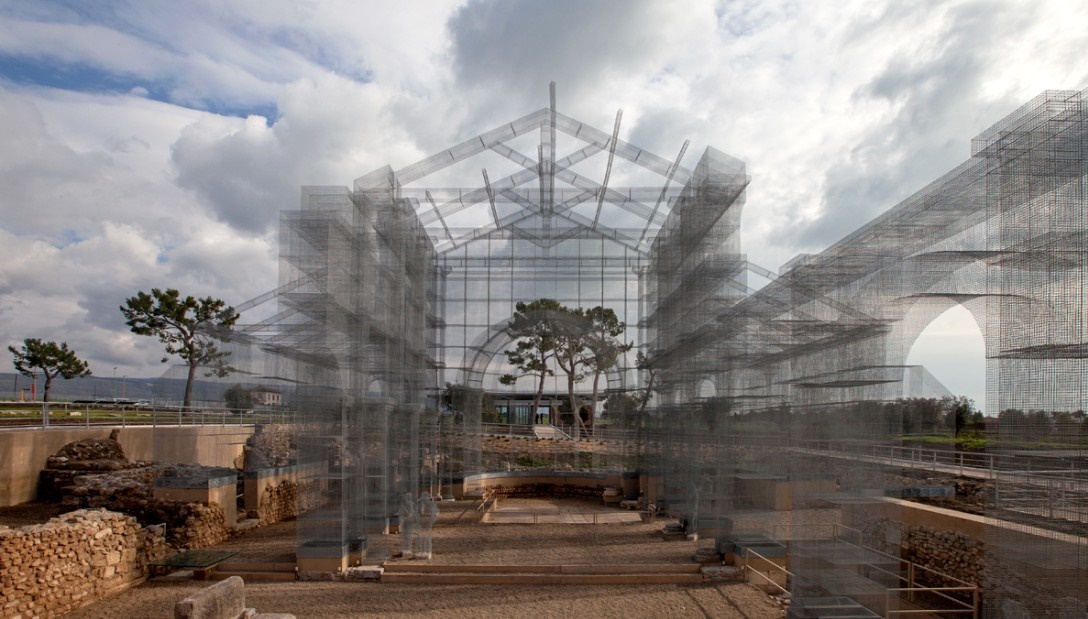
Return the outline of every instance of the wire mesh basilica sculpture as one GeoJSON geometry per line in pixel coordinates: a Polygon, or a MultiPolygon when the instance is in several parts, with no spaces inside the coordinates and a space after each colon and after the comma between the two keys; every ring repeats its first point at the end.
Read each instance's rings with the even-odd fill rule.
{"type": "MultiPolygon", "coordinates": [[[[915,467],[901,447],[909,413],[891,403],[904,396],[909,348],[932,318],[959,304],[978,321],[986,347],[987,412],[1046,411],[1045,416],[1003,414],[986,452],[957,460],[1002,489],[980,497],[977,511],[1005,519],[972,534],[981,550],[962,582],[982,586],[988,617],[1019,606],[1038,615],[1080,608],[1088,597],[1088,551],[1084,536],[1040,533],[1044,508],[1072,522],[1088,523],[1088,501],[1056,499],[1086,491],[1083,411],[1088,393],[1088,199],[1088,91],[1047,91],[978,136],[965,162],[819,254],[798,256],[776,272],[751,264],[742,251],[739,229],[748,178],[744,163],[710,147],[685,168],[686,142],[670,160],[621,139],[621,113],[608,133],[557,111],[553,84],[549,105],[403,168],[384,167],[356,179],[353,187],[304,187],[299,210],[282,213],[279,313],[251,327],[254,371],[296,384],[293,404],[300,412],[299,458],[330,463],[318,474],[327,488],[327,504],[299,518],[299,556],[348,556],[388,527],[403,497],[442,491],[449,480],[487,471],[480,447],[483,403],[490,398],[506,425],[532,425],[540,418],[527,404],[528,378],[510,387],[499,384],[512,338],[505,328],[518,303],[550,298],[570,307],[608,307],[623,321],[636,348],[605,371],[606,393],[638,392],[652,375],[652,403],[604,467],[641,474],[645,498],[688,523],[725,554],[758,547],[768,556],[787,553],[796,616],[827,603],[884,615],[910,607],[904,596],[887,593],[903,586],[900,546],[917,533],[906,498],[945,491],[909,473],[915,467]],[[1062,454],[1025,454],[1023,437],[1065,436],[1062,454]],[[440,406],[446,384],[457,385],[464,400],[454,420],[440,406]],[[767,284],[750,288],[752,274],[767,284]]],[[[945,598],[978,603],[956,582],[911,575],[911,585],[946,586],[945,598]]]]}

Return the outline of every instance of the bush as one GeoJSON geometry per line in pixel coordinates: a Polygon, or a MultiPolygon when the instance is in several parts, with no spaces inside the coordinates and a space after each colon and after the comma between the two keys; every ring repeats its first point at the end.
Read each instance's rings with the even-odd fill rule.
{"type": "Polygon", "coordinates": [[[530,468],[554,468],[555,464],[553,461],[543,459],[539,459],[531,455],[525,454],[517,457],[515,463],[519,466],[530,468]]]}
{"type": "Polygon", "coordinates": [[[956,445],[958,449],[973,451],[985,451],[987,444],[987,439],[979,434],[974,433],[962,436],[956,439],[956,445]]]}

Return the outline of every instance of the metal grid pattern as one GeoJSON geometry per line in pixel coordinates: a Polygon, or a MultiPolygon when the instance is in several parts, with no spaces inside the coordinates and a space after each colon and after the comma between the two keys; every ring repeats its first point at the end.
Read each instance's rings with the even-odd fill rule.
{"type": "MultiPolygon", "coordinates": [[[[719,549],[761,536],[792,551],[788,585],[798,599],[851,600],[884,617],[907,608],[887,591],[903,585],[903,572],[876,549],[896,555],[909,534],[902,497],[939,496],[949,477],[974,475],[988,484],[976,510],[1004,522],[981,528],[985,551],[978,571],[986,616],[1053,616],[1088,599],[1085,537],[1054,530],[1054,513],[1067,522],[1087,524],[1085,427],[1086,371],[1088,92],[1047,91],[974,139],[970,159],[817,255],[800,255],[775,272],[750,263],[742,252],[739,227],[748,179],[743,162],[708,148],[690,170],[682,165],[687,142],[674,160],[655,155],[619,138],[622,113],[608,133],[557,112],[553,85],[549,106],[401,169],[381,168],[356,180],[353,188],[305,187],[301,210],[282,215],[280,312],[248,330],[250,348],[262,349],[260,373],[298,384],[295,404],[305,412],[299,457],[336,462],[326,475],[328,506],[304,518],[299,544],[346,545],[386,528],[402,493],[435,488],[443,476],[486,471],[482,450],[484,396],[499,398],[530,390],[529,384],[499,385],[511,339],[504,329],[518,303],[547,297],[572,307],[606,306],[617,312],[636,348],[607,373],[607,393],[636,393],[653,377],[651,406],[632,424],[614,434],[626,446],[605,458],[606,468],[639,472],[647,499],[719,549]],[[929,452],[905,440],[912,431],[949,436],[955,431],[940,418],[921,423],[899,398],[949,395],[924,369],[905,365],[911,345],[931,320],[958,304],[977,320],[986,344],[988,441],[985,455],[929,452]],[[438,399],[446,382],[464,386],[464,418],[454,423],[439,412],[438,399]],[[651,360],[636,369],[635,350],[651,360]],[[755,291],[753,275],[770,282],[755,291]]],[[[534,424],[510,411],[504,425],[534,424]]],[[[580,446],[570,441],[572,463],[580,446]]],[[[548,391],[562,392],[558,377],[548,391]]]]}

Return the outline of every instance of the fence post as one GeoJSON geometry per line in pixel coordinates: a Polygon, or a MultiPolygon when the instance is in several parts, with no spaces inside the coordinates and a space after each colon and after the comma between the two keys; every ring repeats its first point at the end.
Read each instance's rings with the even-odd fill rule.
{"type": "Polygon", "coordinates": [[[908,595],[908,601],[913,602],[914,600],[915,576],[915,564],[912,562],[908,562],[908,585],[910,589],[908,595]]]}

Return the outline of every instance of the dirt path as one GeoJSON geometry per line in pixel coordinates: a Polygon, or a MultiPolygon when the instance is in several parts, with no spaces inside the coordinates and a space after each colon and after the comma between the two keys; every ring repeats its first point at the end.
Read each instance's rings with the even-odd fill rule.
{"type": "MultiPolygon", "coordinates": [[[[377,617],[589,617],[602,618],[679,617],[776,619],[785,615],[766,594],[745,584],[606,586],[438,586],[361,582],[247,583],[246,604],[262,612],[289,612],[300,618],[377,617]]],[[[434,531],[434,563],[581,564],[689,562],[697,543],[689,541],[664,541],[657,533],[663,523],[501,525],[480,523],[466,502],[444,503],[434,531]]],[[[66,615],[69,619],[171,617],[174,603],[205,584],[176,576],[157,578],[129,591],[66,615]]],[[[293,561],[295,538],[293,521],[251,531],[219,547],[239,549],[238,561],[293,561]]],[[[386,536],[374,542],[390,550],[397,548],[396,536],[386,536]]]]}

